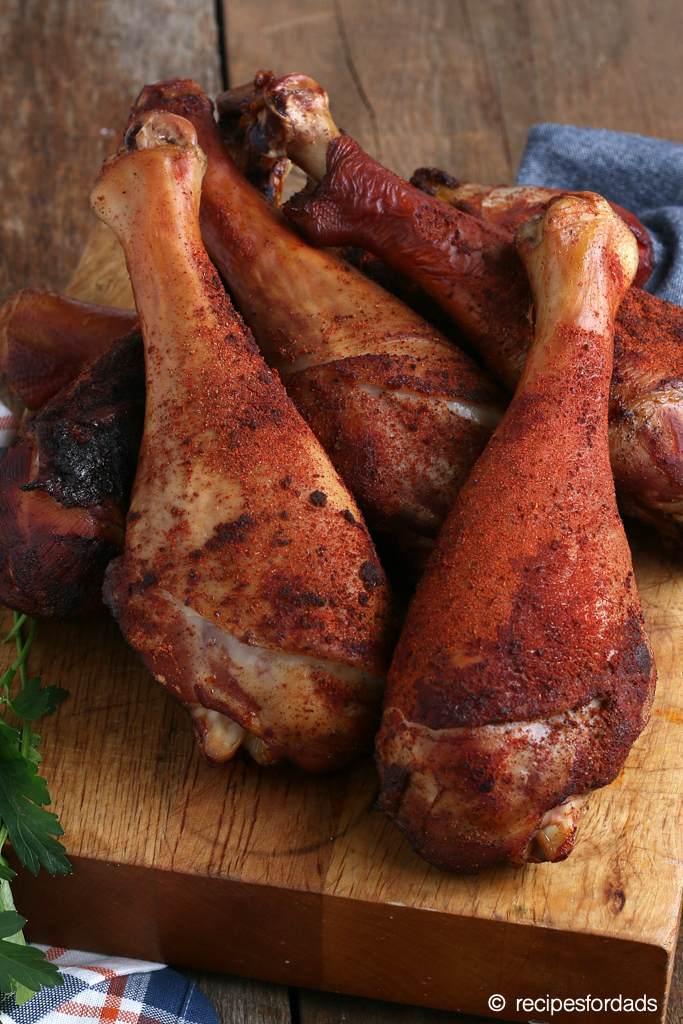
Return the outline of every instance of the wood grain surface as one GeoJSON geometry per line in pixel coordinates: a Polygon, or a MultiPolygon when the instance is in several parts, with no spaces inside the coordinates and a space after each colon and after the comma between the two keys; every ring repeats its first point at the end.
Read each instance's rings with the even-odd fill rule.
{"type": "Polygon", "coordinates": [[[197,985],[213,1003],[217,1010],[221,1024],[294,1024],[290,1007],[290,995],[287,986],[269,984],[233,976],[214,974],[203,971],[183,969],[182,973],[197,985]]]}
{"type": "MultiPolygon", "coordinates": [[[[557,120],[683,139],[683,113],[675,100],[683,83],[679,49],[683,8],[673,0],[578,1],[570,6],[554,0],[432,0],[361,3],[356,0],[222,0],[231,85],[249,79],[260,66],[312,73],[328,89],[337,121],[390,166],[406,175],[422,163],[439,164],[459,176],[486,181],[512,181],[530,123],[557,120]]],[[[1,95],[7,116],[0,132],[3,184],[0,194],[0,301],[16,286],[66,288],[92,224],[86,196],[102,158],[112,150],[129,103],[143,82],[175,74],[194,77],[214,93],[221,74],[214,0],[42,0],[0,0],[1,95]]],[[[179,812],[182,786],[197,784],[200,799],[216,786],[199,766],[185,717],[162,702],[104,618],[77,626],[41,628],[39,659],[50,682],[89,679],[48,727],[75,737],[74,753],[62,767],[70,785],[96,808],[106,793],[106,761],[117,776],[143,765],[142,776],[122,788],[127,811],[113,829],[105,800],[91,827],[113,856],[126,851],[125,831],[152,857],[161,845],[152,833],[167,814],[179,812]],[[153,705],[165,739],[158,750],[140,725],[153,705]],[[145,822],[140,803],[155,803],[157,822],[145,822]]],[[[669,783],[665,762],[647,765],[636,751],[635,771],[622,796],[635,810],[615,819],[620,842],[639,853],[638,869],[620,854],[601,870],[598,854],[608,812],[595,800],[581,840],[589,844],[577,885],[582,887],[579,914],[590,914],[593,901],[604,920],[646,931],[647,918],[670,898],[670,890],[642,884],[657,857],[672,860],[672,878],[681,867],[672,836],[681,832],[680,812],[650,820],[645,837],[636,827],[637,817],[654,807],[669,783]],[[643,904],[636,908],[634,893],[643,888],[643,904]]],[[[388,1022],[470,1022],[474,1017],[304,990],[291,999],[286,989],[203,972],[199,980],[220,1008],[222,1021],[388,1022]]],[[[335,839],[304,855],[306,884],[325,874],[324,894],[392,894],[382,875],[392,865],[410,876],[409,851],[378,868],[358,845],[371,838],[379,850],[383,829],[366,834],[348,804],[362,800],[368,819],[375,786],[370,765],[359,765],[344,783],[335,780],[325,801],[320,826],[340,825],[346,847],[335,839]],[[344,889],[339,864],[350,855],[361,879],[344,889]]],[[[228,834],[260,847],[271,827],[239,814],[237,792],[254,796],[253,767],[237,764],[224,783],[225,798],[201,824],[178,862],[193,871],[192,852],[212,837],[230,845],[216,818],[234,817],[228,834]]],[[[679,625],[668,606],[679,589],[668,562],[645,552],[645,573],[654,570],[648,598],[659,658],[669,665],[664,636],[679,625]]],[[[530,890],[554,925],[560,910],[551,880],[540,878],[523,880],[521,899],[503,908],[484,891],[470,899],[468,908],[519,921],[530,890]]],[[[125,278],[108,257],[109,283],[81,264],[100,302],[116,283],[119,305],[130,305],[125,278]]],[[[683,719],[680,704],[665,694],[651,727],[660,744],[683,719]]],[[[683,1024],[683,957],[680,949],[675,964],[667,1022],[683,1024]]],[[[447,907],[448,889],[418,875],[420,896],[447,907]]],[[[82,824],[70,808],[63,810],[71,848],[88,846],[73,837],[82,824]]],[[[285,775],[274,786],[276,813],[297,783],[285,775]]],[[[241,870],[241,861],[222,858],[210,864],[210,873],[241,870]]],[[[265,865],[264,876],[282,886],[287,874],[278,863],[265,865]]],[[[304,828],[316,819],[318,793],[302,818],[304,828]]],[[[47,762],[56,764],[59,748],[55,733],[47,762]]],[[[84,282],[75,280],[75,292],[85,294],[84,282]]],[[[103,252],[101,240],[93,245],[92,256],[103,252]]]]}
{"type": "MultiPolygon", "coordinates": [[[[197,984],[218,1009],[220,1024],[478,1024],[483,1021],[482,1017],[378,1000],[348,996],[341,994],[291,988],[225,975],[182,969],[182,973],[197,984]]],[[[506,1024],[505,1019],[499,1018],[500,1024],[506,1024]]]]}
{"type": "Polygon", "coordinates": [[[269,67],[280,73],[299,71],[314,76],[329,91],[334,119],[376,157],[406,177],[419,165],[439,165],[458,177],[487,183],[512,182],[531,123],[548,120],[656,135],[683,142],[683,110],[677,101],[683,77],[679,41],[683,28],[683,6],[676,0],[539,0],[381,0],[223,0],[231,85],[250,80],[256,68],[269,67]]]}
{"type": "Polygon", "coordinates": [[[2,0],[0,11],[0,106],[4,113],[0,134],[0,164],[4,181],[0,194],[0,301],[15,289],[29,285],[63,291],[70,279],[95,220],[88,206],[88,194],[104,158],[112,152],[132,101],[143,83],[177,75],[195,78],[213,93],[219,84],[220,58],[213,0],[90,0],[2,0]]]}
{"type": "Polygon", "coordinates": [[[300,1024],[373,1024],[475,1024],[482,1021],[481,1017],[383,1001],[365,999],[343,995],[305,990],[299,990],[298,1004],[300,1024]]]}
{"type": "Polygon", "coordinates": [[[123,250],[111,229],[102,222],[98,221],[91,231],[80,259],[66,292],[67,295],[100,305],[128,309],[135,309],[135,302],[123,250]]]}

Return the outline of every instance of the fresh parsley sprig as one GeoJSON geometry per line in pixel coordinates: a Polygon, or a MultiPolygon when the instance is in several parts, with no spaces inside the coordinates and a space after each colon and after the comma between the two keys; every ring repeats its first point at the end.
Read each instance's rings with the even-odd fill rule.
{"type": "Polygon", "coordinates": [[[46,782],[38,773],[40,735],[31,731],[31,722],[55,711],[56,705],[67,697],[67,691],[55,686],[41,687],[40,676],[29,680],[27,662],[36,632],[36,621],[14,612],[14,625],[4,642],[14,641],[18,656],[0,679],[0,707],[5,706],[23,723],[20,729],[9,725],[0,713],[0,990],[14,994],[19,1006],[31,998],[42,986],[51,987],[61,984],[63,980],[55,965],[45,960],[41,951],[26,945],[22,930],[26,922],[16,911],[9,883],[15,876],[2,853],[6,840],[10,842],[21,864],[35,875],[41,864],[51,874],[69,874],[71,870],[64,848],[57,838],[64,833],[56,815],[43,809],[51,802],[46,782]],[[17,673],[20,687],[12,694],[17,673]],[[24,639],[24,628],[28,622],[28,634],[24,639]]]}

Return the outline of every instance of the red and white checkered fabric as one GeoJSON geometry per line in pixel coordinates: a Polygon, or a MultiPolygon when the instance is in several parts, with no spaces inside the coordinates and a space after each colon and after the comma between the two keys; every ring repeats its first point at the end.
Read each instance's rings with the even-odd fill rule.
{"type": "Polygon", "coordinates": [[[54,963],[59,968],[61,975],[77,978],[90,986],[99,984],[103,980],[129,975],[164,969],[166,964],[104,955],[52,946],[50,947],[33,944],[37,948],[43,950],[46,959],[54,963]]]}
{"type": "Polygon", "coordinates": [[[0,449],[8,447],[11,442],[17,433],[18,425],[14,415],[0,400],[0,449]]]}
{"type": "Polygon", "coordinates": [[[113,957],[56,947],[37,946],[45,952],[46,958],[57,965],[64,979],[64,984],[53,989],[44,989],[26,1004],[18,1008],[12,997],[4,997],[0,1002],[0,1021],[4,1024],[75,1024],[75,1019],[104,1024],[137,1024],[150,1016],[146,1011],[146,1001],[151,973],[165,970],[165,964],[113,957]]]}
{"type": "Polygon", "coordinates": [[[219,1024],[215,1007],[196,985],[164,964],[108,956],[54,947],[39,946],[50,960],[57,965],[63,977],[63,983],[53,988],[44,988],[22,1006],[18,1006],[13,996],[0,994],[0,1024],[75,1024],[79,1022],[97,1024],[219,1024]]]}

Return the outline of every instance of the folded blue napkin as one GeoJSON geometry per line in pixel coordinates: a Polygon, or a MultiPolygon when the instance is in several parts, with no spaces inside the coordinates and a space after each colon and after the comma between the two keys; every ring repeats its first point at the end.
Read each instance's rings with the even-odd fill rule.
{"type": "Polygon", "coordinates": [[[683,306],[683,145],[659,139],[601,129],[584,128],[542,122],[531,127],[516,180],[518,185],[538,185],[575,191],[588,190],[597,192],[634,213],[648,229],[653,241],[656,264],[645,290],[683,306]]]}

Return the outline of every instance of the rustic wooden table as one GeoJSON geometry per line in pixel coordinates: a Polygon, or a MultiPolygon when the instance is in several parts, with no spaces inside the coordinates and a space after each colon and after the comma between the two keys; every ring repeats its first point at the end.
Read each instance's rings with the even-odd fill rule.
{"type": "MultiPolygon", "coordinates": [[[[5,118],[0,133],[0,239],[0,302],[13,290],[28,285],[64,291],[94,222],[87,203],[88,190],[103,159],[110,153],[132,99],[144,83],[174,76],[195,77],[210,93],[246,81],[261,67],[310,73],[329,90],[335,119],[373,154],[404,176],[422,164],[436,164],[463,178],[486,182],[512,182],[531,123],[548,120],[638,132],[683,142],[683,109],[676,101],[683,87],[679,42],[683,29],[683,7],[678,0],[575,0],[571,5],[551,0],[238,0],[0,0],[0,99],[5,118]]],[[[188,972],[217,1004],[224,1022],[284,1024],[366,1024],[428,1024],[475,1021],[473,1017],[279,986],[224,976],[188,972]]],[[[683,947],[679,944],[667,1019],[670,1024],[683,1023],[683,947]]]]}

